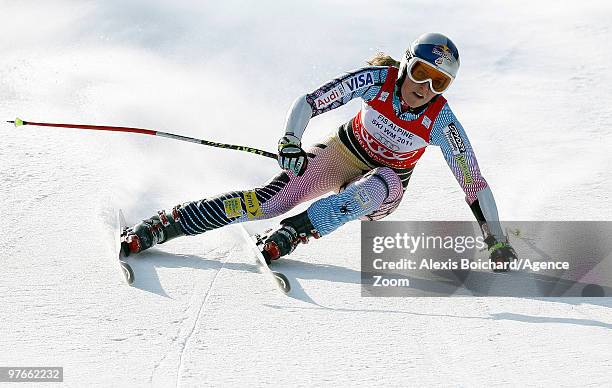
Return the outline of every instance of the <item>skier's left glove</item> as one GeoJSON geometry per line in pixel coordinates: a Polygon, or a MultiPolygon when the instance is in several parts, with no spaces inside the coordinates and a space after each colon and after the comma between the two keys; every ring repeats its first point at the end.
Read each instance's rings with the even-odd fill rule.
{"type": "Polygon", "coordinates": [[[506,242],[495,242],[489,246],[490,258],[491,263],[503,263],[503,267],[498,269],[498,268],[493,269],[494,272],[508,272],[510,268],[509,264],[513,261],[518,259],[516,253],[510,244],[506,242]]]}
{"type": "Polygon", "coordinates": [[[300,139],[295,136],[290,134],[287,134],[281,138],[278,143],[278,162],[282,169],[293,171],[296,176],[301,176],[306,170],[308,162],[307,154],[301,147],[300,139]]]}

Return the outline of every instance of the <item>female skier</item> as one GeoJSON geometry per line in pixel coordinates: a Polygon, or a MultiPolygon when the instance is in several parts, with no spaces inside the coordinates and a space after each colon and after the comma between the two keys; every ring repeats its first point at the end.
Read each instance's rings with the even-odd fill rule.
{"type": "Polygon", "coordinates": [[[139,252],[182,235],[195,235],[230,224],[279,216],[301,203],[334,191],[333,195],[314,201],[306,211],[282,220],[279,228],[266,239],[263,251],[267,261],[275,260],[292,252],[300,242],[327,235],[351,220],[380,220],[398,207],[416,163],[430,144],[439,146],[447,163],[466,195],[466,200],[479,223],[493,262],[508,262],[516,257],[501,228],[494,197],[480,171],[473,151],[463,128],[442,95],[455,79],[460,64],[458,50],[450,39],[439,33],[427,33],[416,39],[406,51],[399,64],[390,57],[380,54],[368,62],[370,66],[346,74],[295,100],[288,113],[284,134],[278,143],[278,163],[285,170],[263,186],[252,190],[231,192],[174,207],[171,212],[163,211],[124,231],[122,249],[126,255],[139,252]],[[336,134],[313,146],[306,152],[301,146],[301,138],[309,121],[313,117],[341,106],[359,96],[363,101],[363,106],[353,119],[340,126],[336,134]]]}

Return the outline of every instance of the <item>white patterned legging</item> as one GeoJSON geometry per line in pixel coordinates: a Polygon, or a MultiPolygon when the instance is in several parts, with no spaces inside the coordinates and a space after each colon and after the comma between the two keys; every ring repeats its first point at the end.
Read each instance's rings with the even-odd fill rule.
{"type": "Polygon", "coordinates": [[[180,217],[179,221],[185,234],[195,235],[233,223],[276,217],[287,212],[299,204],[332,192],[336,193],[311,203],[307,211],[313,225],[322,236],[328,234],[345,223],[354,219],[375,220],[383,218],[395,210],[401,201],[403,194],[402,182],[397,174],[387,166],[370,169],[356,158],[340,141],[336,136],[332,136],[308,150],[308,168],[300,178],[291,172],[284,172],[276,176],[263,186],[251,190],[235,191],[197,201],[185,203],[176,207],[180,217]]]}

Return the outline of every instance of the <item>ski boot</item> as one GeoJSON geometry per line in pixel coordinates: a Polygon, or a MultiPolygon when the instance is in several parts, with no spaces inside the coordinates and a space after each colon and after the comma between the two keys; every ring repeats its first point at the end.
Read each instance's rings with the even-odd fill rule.
{"type": "Polygon", "coordinates": [[[270,264],[272,260],[276,260],[283,256],[290,254],[300,243],[308,243],[310,237],[318,238],[321,237],[317,230],[313,226],[308,216],[306,210],[304,212],[292,217],[282,220],[280,228],[268,235],[264,242],[262,253],[267,263],[270,264]]]}
{"type": "Polygon", "coordinates": [[[163,243],[171,239],[184,235],[184,233],[178,221],[180,216],[176,206],[170,215],[163,210],[158,212],[158,214],[137,224],[132,227],[127,227],[122,231],[121,238],[121,250],[125,257],[145,250],[157,244],[163,243]]]}

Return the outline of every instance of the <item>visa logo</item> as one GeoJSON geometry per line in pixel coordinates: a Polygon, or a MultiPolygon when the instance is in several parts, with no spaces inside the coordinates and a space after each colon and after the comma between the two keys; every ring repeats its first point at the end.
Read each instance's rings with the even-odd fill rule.
{"type": "Polygon", "coordinates": [[[359,89],[374,84],[373,78],[371,73],[362,74],[356,75],[352,77],[347,80],[343,81],[343,85],[347,87],[351,93],[359,89]]]}

